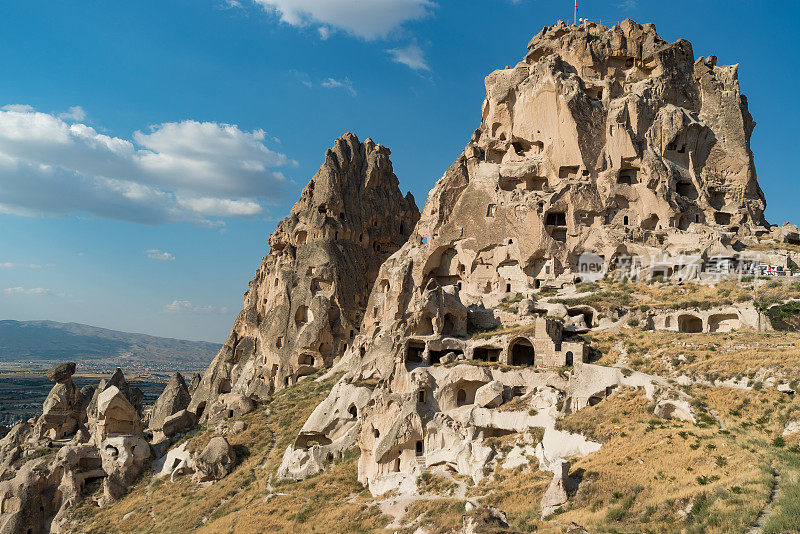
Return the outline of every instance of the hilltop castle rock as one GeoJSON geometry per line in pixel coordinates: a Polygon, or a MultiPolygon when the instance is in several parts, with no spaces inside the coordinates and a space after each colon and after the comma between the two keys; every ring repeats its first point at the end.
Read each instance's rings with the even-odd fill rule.
{"type": "MultiPolygon", "coordinates": [[[[464,150],[430,192],[419,222],[406,244],[382,265],[355,340],[347,346],[340,369],[347,372],[286,451],[278,476],[299,479],[318,471],[353,445],[360,447],[359,478],[376,495],[390,490],[414,492],[416,476],[428,467],[443,464],[479,483],[495,454],[483,439],[542,427],[546,434],[539,451],[541,466],[548,471],[562,459],[600,446],[553,429],[556,417],[599,401],[619,386],[642,387],[654,402],[681,396],[661,379],[638,373],[628,374],[588,363],[588,347],[563,337],[563,323],[546,317],[553,307],[537,301],[538,289],[580,282],[579,259],[587,251],[612,264],[626,256],[733,255],[731,236],[769,234],[764,217],[765,200],[756,180],[750,137],[754,124],[738,85],[737,67],[717,67],[715,57],[694,59],[691,44],[683,39],[670,44],[659,37],[654,26],[627,20],[611,29],[591,23],[568,27],[562,22],[544,29],[531,40],[523,62],[488,75],[481,123],[464,150]],[[503,326],[523,326],[514,333],[473,337],[468,333],[503,326]],[[525,299],[514,309],[501,305],[512,298],[525,299]],[[504,365],[474,366],[475,360],[504,365]],[[515,400],[516,410],[501,406],[515,400]]],[[[592,309],[570,311],[581,320],[567,323],[574,329],[594,326],[592,309]]]]}
{"type": "Polygon", "coordinates": [[[242,398],[263,398],[333,364],[352,344],[363,320],[368,297],[381,264],[406,242],[419,218],[419,211],[410,193],[403,198],[389,157],[391,151],[367,138],[362,144],[354,134],[346,134],[335,141],[334,147],[326,152],[325,161],[303,191],[299,200],[269,239],[270,251],[264,258],[244,297],[244,309],[239,315],[226,342],[194,391],[189,409],[202,419],[216,421],[241,414],[250,408],[242,398]]]}

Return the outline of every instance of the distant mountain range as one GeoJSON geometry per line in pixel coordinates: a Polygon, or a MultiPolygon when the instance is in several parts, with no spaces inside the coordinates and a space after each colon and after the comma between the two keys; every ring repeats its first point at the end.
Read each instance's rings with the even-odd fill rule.
{"type": "Polygon", "coordinates": [[[42,363],[71,360],[92,367],[120,367],[124,370],[170,371],[175,370],[201,370],[206,367],[220,348],[220,344],[157,337],[143,334],[122,332],[76,323],[62,323],[50,321],[25,321],[1,320],[0,325],[0,362],[21,362],[42,363]]]}

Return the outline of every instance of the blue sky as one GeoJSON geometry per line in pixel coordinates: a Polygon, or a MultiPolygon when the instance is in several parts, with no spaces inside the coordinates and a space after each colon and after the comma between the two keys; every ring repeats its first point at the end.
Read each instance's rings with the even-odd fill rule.
{"type": "MultiPolygon", "coordinates": [[[[429,189],[460,152],[479,122],[484,77],[494,69],[517,63],[524,55],[528,40],[544,26],[572,16],[572,1],[496,0],[146,0],[123,2],[29,0],[3,3],[0,14],[0,319],[52,319],[181,338],[222,341],[241,306],[242,295],[267,249],[266,238],[285,215],[337,136],[348,131],[388,146],[402,189],[413,192],[421,209],[429,189]]],[[[630,16],[639,22],[654,22],[664,39],[686,38],[693,43],[696,56],[716,54],[720,64],[740,63],[740,81],[758,125],[752,138],[758,175],[768,200],[767,218],[774,223],[797,219],[796,127],[800,118],[795,89],[800,83],[794,61],[798,45],[797,5],[776,2],[644,1],[581,1],[581,15],[608,25],[630,16]]]]}

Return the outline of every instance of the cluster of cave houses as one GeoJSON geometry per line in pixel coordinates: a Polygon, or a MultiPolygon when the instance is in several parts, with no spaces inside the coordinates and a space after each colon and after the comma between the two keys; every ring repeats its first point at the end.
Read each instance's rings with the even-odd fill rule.
{"type": "MultiPolygon", "coordinates": [[[[477,362],[496,363],[511,366],[528,366],[540,368],[558,368],[584,362],[587,354],[585,343],[576,341],[562,341],[563,324],[555,319],[539,317],[535,319],[529,333],[509,336],[495,336],[486,340],[464,340],[456,338],[420,337],[409,337],[406,342],[404,362],[408,371],[418,366],[433,365],[460,360],[469,360],[477,362]]],[[[468,392],[459,392],[458,397],[469,398],[468,392]]]]}

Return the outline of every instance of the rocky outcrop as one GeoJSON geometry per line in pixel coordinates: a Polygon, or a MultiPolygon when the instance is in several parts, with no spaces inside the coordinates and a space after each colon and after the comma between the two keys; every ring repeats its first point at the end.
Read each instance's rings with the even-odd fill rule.
{"type": "MultiPolygon", "coordinates": [[[[657,391],[670,387],[655,377],[587,364],[588,347],[564,337],[564,332],[586,331],[595,325],[598,310],[538,302],[540,289],[581,281],[581,257],[587,253],[611,266],[633,255],[645,263],[635,268],[663,267],[666,276],[686,275],[661,261],[664,255],[733,255],[731,235],[766,235],[765,202],[755,176],[750,138],[754,125],[738,83],[736,67],[717,66],[714,56],[695,60],[690,43],[682,39],[670,44],[659,37],[654,26],[626,20],[611,29],[594,23],[548,26],[531,40],[524,60],[487,76],[481,123],[464,150],[432,190],[408,242],[381,265],[360,326],[346,349],[341,369],[349,370],[286,452],[279,476],[298,478],[320,470],[356,434],[360,451],[359,478],[374,493],[412,488],[416,473],[442,463],[478,482],[494,453],[483,444],[484,437],[544,427],[546,447],[539,445],[543,461],[555,465],[564,457],[592,453],[600,445],[557,433],[552,424],[558,415],[600,402],[620,386],[643,388],[665,417],[691,417],[679,395],[657,396],[657,391]],[[468,338],[468,333],[508,326],[507,333],[468,338]],[[334,408],[352,406],[352,418],[346,422],[334,408]]],[[[731,316],[716,314],[707,329],[717,331],[738,327],[731,316]]]]}
{"type": "Polygon", "coordinates": [[[494,507],[488,506],[483,506],[477,507],[469,503],[466,505],[467,511],[462,517],[462,525],[461,534],[489,534],[510,533],[508,521],[506,514],[502,511],[494,507]]]}
{"type": "Polygon", "coordinates": [[[181,374],[177,371],[171,377],[164,390],[155,403],[150,417],[149,426],[150,430],[155,431],[163,430],[165,420],[188,407],[191,397],[189,390],[181,374]]]}
{"type": "Polygon", "coordinates": [[[382,262],[405,243],[420,215],[411,195],[402,198],[389,158],[390,150],[368,139],[362,143],[352,134],[347,134],[335,141],[334,147],[326,152],[324,163],[302,192],[301,197],[268,240],[270,248],[245,295],[243,311],[239,315],[227,340],[194,392],[189,409],[201,420],[219,420],[230,416],[229,400],[224,395],[234,394],[252,398],[263,398],[333,364],[353,343],[365,314],[367,298],[382,262]]]}
{"type": "Polygon", "coordinates": [[[564,508],[568,502],[569,497],[568,492],[573,492],[575,484],[568,476],[570,467],[570,463],[565,461],[560,461],[554,468],[554,476],[543,497],[540,505],[541,509],[541,517],[544,519],[560,509],[564,508]]]}
{"type": "Polygon", "coordinates": [[[55,365],[46,375],[56,383],[43,405],[43,415],[37,419],[16,424],[0,442],[0,533],[35,532],[63,532],[69,517],[70,508],[81,502],[85,495],[102,485],[102,495],[96,502],[102,507],[122,496],[144,468],[151,455],[151,447],[144,437],[141,418],[142,392],[129,386],[121,370],[117,369],[108,381],[103,380],[97,389],[88,386],[79,390],[71,378],[75,371],[75,363],[55,365]]]}
{"type": "Polygon", "coordinates": [[[74,433],[86,418],[86,404],[83,396],[71,378],[76,369],[76,364],[72,362],[57,365],[48,370],[46,375],[51,381],[56,382],[43,404],[43,411],[37,423],[37,436],[42,437],[47,437],[51,439],[61,439],[74,433]]]}
{"type": "Polygon", "coordinates": [[[125,436],[132,436],[141,437],[143,433],[141,420],[135,408],[119,388],[111,385],[98,395],[97,401],[96,416],[93,427],[95,440],[99,447],[108,437],[125,436]]]}

